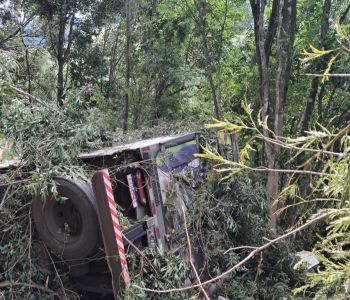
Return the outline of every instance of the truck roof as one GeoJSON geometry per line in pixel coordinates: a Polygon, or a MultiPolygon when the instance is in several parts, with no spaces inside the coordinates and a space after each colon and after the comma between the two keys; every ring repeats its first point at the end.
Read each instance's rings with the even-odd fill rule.
{"type": "MultiPolygon", "coordinates": [[[[98,157],[111,156],[120,153],[128,151],[132,151],[156,145],[165,145],[168,147],[174,146],[179,144],[196,138],[196,132],[191,132],[193,133],[175,135],[171,136],[166,136],[148,139],[143,140],[132,143],[125,144],[106,148],[90,152],[78,154],[78,159],[88,159],[98,157]]],[[[6,161],[0,162],[0,169],[6,169],[20,166],[20,160],[8,160],[6,161]]]]}
{"type": "Polygon", "coordinates": [[[165,145],[169,146],[173,145],[174,146],[191,139],[195,139],[197,132],[176,135],[172,136],[167,136],[148,139],[122,145],[105,148],[91,152],[78,154],[78,159],[86,159],[98,157],[111,156],[119,153],[141,149],[145,147],[148,147],[156,145],[165,145]]]}

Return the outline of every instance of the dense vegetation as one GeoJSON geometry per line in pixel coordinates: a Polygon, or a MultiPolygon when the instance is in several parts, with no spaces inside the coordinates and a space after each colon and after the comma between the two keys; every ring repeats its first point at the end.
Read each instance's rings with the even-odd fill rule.
{"type": "MultiPolygon", "coordinates": [[[[240,159],[231,162],[232,153],[221,145],[216,153],[213,133],[203,130],[204,158],[209,161],[199,185],[190,177],[193,200],[187,219],[193,250],[206,261],[199,272],[204,283],[231,268],[232,272],[220,278],[211,298],[221,295],[231,299],[278,299],[317,298],[348,299],[350,295],[349,255],[350,137],[349,62],[350,52],[350,4],[344,0],[237,0],[84,0],[0,0],[0,161],[13,158],[22,160],[19,168],[6,175],[6,182],[17,183],[0,200],[0,295],[5,299],[37,299],[51,296],[78,298],[77,294],[64,285],[64,275],[52,275],[40,267],[40,245],[31,222],[28,195],[53,191],[52,178],[59,174],[87,178],[91,175],[77,165],[76,155],[84,150],[165,134],[191,131],[203,128],[204,124],[238,134],[240,159]],[[319,269],[306,275],[303,270],[297,270],[295,251],[314,250],[321,263],[319,269]],[[297,232],[260,250],[258,247],[295,228],[297,232]],[[255,255],[246,264],[233,267],[253,251],[255,255]],[[298,227],[306,222],[311,225],[303,227],[304,234],[298,234],[298,227]],[[225,253],[228,248],[242,247],[225,253]]],[[[187,262],[156,249],[149,249],[144,252],[161,271],[161,275],[154,274],[151,266],[145,261],[143,270],[138,269],[137,257],[130,257],[134,284],[125,297],[132,299],[163,299],[165,295],[143,291],[140,287],[163,289],[182,287],[192,270],[187,262]]],[[[200,296],[201,289],[193,288],[180,293],[166,294],[166,298],[180,299],[200,296]]]]}

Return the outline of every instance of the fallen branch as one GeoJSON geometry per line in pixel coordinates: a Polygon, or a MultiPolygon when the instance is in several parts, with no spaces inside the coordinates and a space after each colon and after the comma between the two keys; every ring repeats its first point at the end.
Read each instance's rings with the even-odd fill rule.
{"type": "Polygon", "coordinates": [[[294,150],[302,151],[307,152],[318,153],[340,157],[344,154],[341,153],[333,152],[320,149],[314,149],[302,147],[300,147],[282,142],[281,141],[270,138],[263,135],[257,135],[258,138],[272,144],[274,144],[283,148],[294,150]]]}
{"type": "MultiPolygon", "coordinates": [[[[266,172],[283,173],[302,174],[313,175],[323,177],[321,176],[334,177],[341,177],[341,175],[336,174],[328,173],[313,171],[304,170],[286,169],[277,169],[265,167],[263,166],[254,168],[238,163],[234,164],[232,161],[230,164],[247,170],[259,172],[266,172]]],[[[216,171],[220,171],[220,169],[216,169],[216,171]]],[[[225,168],[223,171],[227,171],[225,168]]]]}
{"type": "Polygon", "coordinates": [[[32,282],[32,283],[11,282],[9,282],[5,281],[0,283],[0,288],[3,288],[17,286],[22,286],[30,289],[32,288],[46,292],[57,296],[59,295],[55,292],[45,287],[32,282]]]}
{"type": "Polygon", "coordinates": [[[253,250],[257,248],[258,247],[250,246],[240,246],[236,247],[230,248],[223,253],[226,254],[229,252],[242,249],[253,249],[253,250]]]}
{"type": "Polygon", "coordinates": [[[11,88],[19,94],[23,95],[24,96],[29,97],[33,100],[34,100],[38,103],[44,106],[50,110],[52,110],[60,114],[62,113],[61,111],[52,106],[48,104],[44,101],[16,87],[12,85],[10,85],[11,88]]]}

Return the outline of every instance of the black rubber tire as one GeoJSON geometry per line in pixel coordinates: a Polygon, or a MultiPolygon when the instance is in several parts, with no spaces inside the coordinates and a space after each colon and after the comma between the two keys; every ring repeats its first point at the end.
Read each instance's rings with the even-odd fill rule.
{"type": "Polygon", "coordinates": [[[92,254],[96,249],[101,239],[98,220],[95,208],[96,203],[92,188],[90,184],[84,182],[61,177],[56,177],[55,181],[57,185],[57,189],[60,196],[67,199],[61,204],[51,196],[45,198],[37,197],[33,199],[32,208],[33,217],[37,231],[39,236],[51,251],[57,255],[67,259],[80,259],[85,258],[92,254]],[[71,227],[76,229],[71,230],[71,227]]]}

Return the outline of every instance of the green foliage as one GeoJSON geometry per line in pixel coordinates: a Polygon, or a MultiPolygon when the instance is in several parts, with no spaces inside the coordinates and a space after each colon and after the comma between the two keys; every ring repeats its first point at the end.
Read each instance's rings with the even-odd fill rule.
{"type": "MultiPolygon", "coordinates": [[[[319,209],[319,213],[328,213],[329,217],[326,224],[326,229],[324,235],[318,237],[318,241],[315,246],[314,251],[318,258],[321,264],[316,273],[308,273],[309,283],[295,290],[295,292],[303,292],[311,290],[315,292],[314,299],[323,299],[328,296],[331,299],[345,299],[349,297],[350,264],[349,241],[350,215],[349,199],[350,195],[350,181],[349,170],[350,154],[349,147],[350,143],[348,131],[343,130],[343,134],[340,142],[337,147],[338,152],[342,154],[338,157],[329,159],[324,165],[324,169],[331,173],[335,173],[339,176],[322,176],[316,183],[316,188],[322,188],[322,194],[325,198],[325,206],[330,208],[319,209]],[[332,201],[339,200],[336,202],[332,201]]],[[[333,134],[329,133],[329,137],[332,141],[333,134]]]]}
{"type": "MultiPolygon", "coordinates": [[[[259,183],[261,179],[252,173],[236,175],[228,180],[224,180],[217,173],[209,172],[206,179],[206,185],[200,188],[196,193],[190,209],[193,230],[191,234],[196,252],[203,258],[203,273],[210,278],[220,274],[231,266],[237,263],[251,251],[247,246],[255,247],[264,244],[264,238],[269,236],[270,232],[267,226],[268,212],[264,202],[264,187],[259,183]],[[243,246],[243,248],[226,252],[229,248],[243,246]]],[[[246,264],[241,267],[235,272],[229,275],[224,284],[216,293],[231,299],[267,299],[285,297],[291,297],[290,288],[296,285],[301,278],[299,274],[293,270],[293,265],[296,260],[292,255],[290,247],[287,243],[281,242],[246,264]]]]}
{"type": "MultiPolygon", "coordinates": [[[[148,258],[146,260],[135,253],[128,254],[128,264],[131,277],[133,283],[143,287],[162,290],[181,286],[185,280],[189,275],[189,264],[181,258],[168,253],[156,247],[157,248],[148,248],[143,251],[144,255],[148,258]]],[[[136,288],[132,288],[124,294],[124,299],[130,300],[143,299],[150,299],[154,300],[159,299],[164,299],[164,294],[150,293],[146,293],[136,288]]],[[[181,300],[185,297],[189,299],[191,294],[190,292],[185,292],[181,293],[172,293],[166,295],[166,299],[175,300],[181,300]]]]}
{"type": "MultiPolygon", "coordinates": [[[[28,205],[18,200],[22,197],[17,191],[16,195],[8,200],[6,210],[0,212],[0,230],[1,234],[0,257],[0,276],[1,286],[0,297],[4,299],[26,299],[30,300],[41,299],[46,299],[56,297],[60,298],[64,296],[57,292],[61,279],[52,274],[48,268],[49,258],[45,256],[45,250],[40,240],[36,237],[28,205]]],[[[74,293],[67,292],[67,299],[76,299],[74,293]]]]}
{"type": "Polygon", "coordinates": [[[9,84],[13,82],[14,78],[14,73],[18,70],[18,66],[15,60],[7,53],[0,51],[0,117],[1,117],[3,109],[4,102],[8,101],[11,98],[12,94],[11,87],[10,89],[9,84]]]}
{"type": "Polygon", "coordinates": [[[24,99],[16,98],[4,107],[3,116],[1,120],[1,127],[6,138],[13,140],[16,153],[23,159],[24,165],[35,171],[31,171],[31,183],[27,187],[29,191],[36,194],[41,193],[46,194],[49,189],[56,190],[52,186],[52,179],[58,175],[65,175],[77,178],[86,178],[86,171],[77,165],[76,156],[84,149],[95,147],[102,144],[100,138],[106,138],[106,133],[102,132],[103,128],[96,123],[90,122],[90,113],[86,107],[78,99],[67,104],[64,110],[58,110],[53,104],[49,104],[53,109],[40,105],[30,105],[26,104],[24,99]]]}
{"type": "MultiPolygon", "coordinates": [[[[257,139],[263,141],[267,139],[285,149],[292,149],[297,153],[291,157],[289,163],[292,162],[303,154],[310,152],[310,155],[305,156],[306,160],[295,171],[290,170],[291,175],[287,185],[276,200],[276,203],[284,204],[286,200],[294,200],[294,203],[282,208],[279,213],[298,205],[310,206],[308,211],[306,208],[302,216],[312,220],[317,216],[323,215],[328,218],[324,233],[320,233],[319,240],[315,245],[314,252],[320,260],[320,266],[316,272],[308,274],[308,283],[294,290],[295,293],[305,292],[314,293],[315,299],[323,299],[328,296],[336,299],[349,296],[348,283],[350,279],[349,267],[350,261],[350,254],[348,248],[350,221],[349,213],[350,179],[349,171],[350,159],[350,124],[336,132],[332,132],[320,125],[318,130],[311,130],[304,136],[297,138],[272,138],[263,135],[261,127],[268,130],[267,123],[258,120],[259,128],[252,119],[252,111],[249,106],[243,104],[249,121],[247,126],[240,117],[235,124],[227,121],[213,123],[210,127],[219,127],[235,132],[244,129],[254,133],[250,140],[257,139]],[[311,173],[317,177],[310,180],[311,188],[306,196],[302,195],[299,186],[302,186],[295,173],[311,173]],[[300,168],[308,165],[306,171],[300,168]],[[316,204],[322,202],[322,206],[316,204]]],[[[264,168],[253,168],[241,157],[241,162],[232,162],[215,153],[205,149],[201,157],[217,162],[214,171],[229,173],[225,178],[234,178],[244,170],[264,170],[264,168]]],[[[259,236],[264,235],[260,231],[259,236]]],[[[251,145],[247,144],[249,150],[251,145]]]]}

